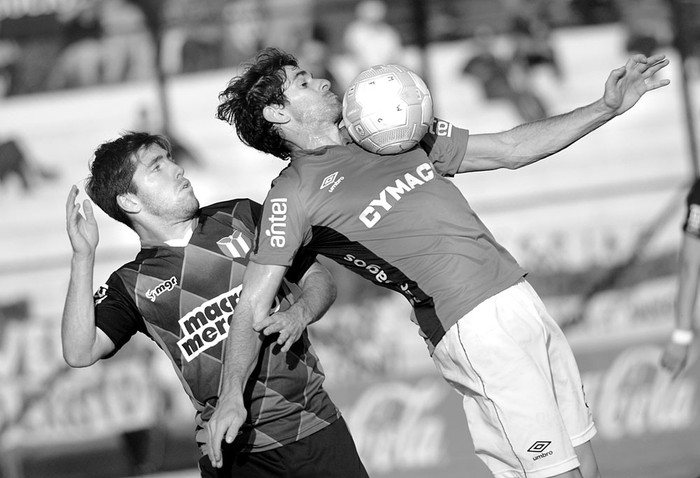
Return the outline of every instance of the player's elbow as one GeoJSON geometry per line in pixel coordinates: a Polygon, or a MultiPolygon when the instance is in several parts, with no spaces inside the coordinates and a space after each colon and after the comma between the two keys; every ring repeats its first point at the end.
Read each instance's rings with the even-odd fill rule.
{"type": "Polygon", "coordinates": [[[85,354],[70,348],[63,348],[63,358],[67,365],[73,368],[82,368],[87,367],[95,363],[96,360],[92,358],[89,354],[85,354]]]}

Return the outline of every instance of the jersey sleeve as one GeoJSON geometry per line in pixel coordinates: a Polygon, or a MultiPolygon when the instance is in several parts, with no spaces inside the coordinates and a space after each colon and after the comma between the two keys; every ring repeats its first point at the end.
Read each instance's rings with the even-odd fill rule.
{"type": "Polygon", "coordinates": [[[456,173],[465,155],[467,147],[469,135],[469,131],[455,126],[451,123],[435,117],[428,131],[422,140],[420,145],[428,155],[436,170],[441,176],[453,177],[456,173]]]}
{"type": "Polygon", "coordinates": [[[255,246],[250,261],[264,265],[271,265],[292,266],[297,252],[310,237],[311,229],[303,201],[300,196],[298,186],[299,182],[298,178],[291,168],[287,168],[280,177],[276,179],[263,204],[263,212],[256,233],[255,246]]]}
{"type": "Polygon", "coordinates": [[[700,238],[700,181],[696,181],[689,192],[686,199],[687,206],[685,219],[683,225],[683,230],[687,233],[699,238],[700,238]]]}
{"type": "Polygon", "coordinates": [[[142,318],[134,302],[126,291],[124,284],[117,274],[112,274],[104,285],[99,288],[94,295],[95,311],[95,323],[110,339],[115,344],[115,349],[106,358],[111,357],[128,342],[133,335],[140,331],[145,333],[145,326],[142,318]]]}

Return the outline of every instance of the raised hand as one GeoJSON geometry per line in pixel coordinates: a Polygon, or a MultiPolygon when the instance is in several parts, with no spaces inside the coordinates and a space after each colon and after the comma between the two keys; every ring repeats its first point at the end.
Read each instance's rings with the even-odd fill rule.
{"type": "Polygon", "coordinates": [[[69,193],[66,204],[66,228],[74,254],[81,255],[89,255],[94,254],[99,241],[99,232],[91,201],[87,199],[82,202],[82,205],[85,216],[80,213],[80,203],[75,202],[79,192],[77,186],[73,185],[69,193]]]}
{"type": "Polygon", "coordinates": [[[662,54],[647,57],[641,54],[632,56],[623,67],[613,70],[610,74],[605,84],[604,102],[614,113],[619,115],[630,109],[647,92],[667,85],[671,82],[667,79],[656,79],[654,75],[669,64],[669,60],[662,54]]]}

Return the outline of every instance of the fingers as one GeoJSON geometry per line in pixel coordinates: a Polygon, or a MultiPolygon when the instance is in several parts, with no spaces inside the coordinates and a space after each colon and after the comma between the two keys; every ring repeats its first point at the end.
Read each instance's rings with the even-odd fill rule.
{"type": "Polygon", "coordinates": [[[73,185],[70,190],[66,202],[66,217],[69,218],[73,216],[76,205],[76,199],[78,195],[78,190],[77,186],[73,185]]]}
{"type": "MultiPolygon", "coordinates": [[[[229,409],[222,411],[218,407],[214,414],[207,424],[207,429],[209,437],[209,445],[207,454],[212,464],[215,468],[221,468],[223,465],[222,443],[224,439],[229,444],[233,442],[237,435],[243,432],[239,429],[243,424],[246,414],[238,411],[229,409]],[[217,419],[217,414],[223,414],[221,419],[217,419]]],[[[220,401],[219,406],[226,408],[220,401]]]]}
{"type": "Polygon", "coordinates": [[[254,330],[257,332],[262,332],[266,337],[277,333],[281,333],[286,330],[295,326],[291,321],[279,314],[266,317],[266,318],[253,325],[254,330]]]}
{"type": "Polygon", "coordinates": [[[82,204],[83,204],[83,210],[85,214],[86,219],[90,222],[95,222],[94,210],[93,209],[91,201],[87,199],[85,199],[82,204]]]}
{"type": "Polygon", "coordinates": [[[656,81],[652,82],[648,82],[646,83],[647,89],[647,91],[649,91],[660,88],[666,86],[670,84],[670,80],[666,79],[656,81]]]}
{"type": "Polygon", "coordinates": [[[222,466],[221,451],[221,434],[219,434],[216,425],[212,426],[211,420],[208,425],[210,441],[207,453],[209,457],[211,463],[215,468],[219,468],[222,466]],[[216,439],[217,435],[220,438],[216,439]]]}

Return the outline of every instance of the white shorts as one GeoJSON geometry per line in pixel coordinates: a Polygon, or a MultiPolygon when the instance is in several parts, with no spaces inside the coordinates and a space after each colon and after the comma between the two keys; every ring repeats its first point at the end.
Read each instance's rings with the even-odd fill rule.
{"type": "Polygon", "coordinates": [[[531,286],[524,280],[481,303],[449,329],[434,351],[433,360],[445,379],[463,395],[463,404],[476,453],[497,478],[541,478],[553,476],[580,466],[574,448],[588,441],[596,434],[591,412],[586,403],[580,376],[573,354],[563,333],[531,286]]]}

